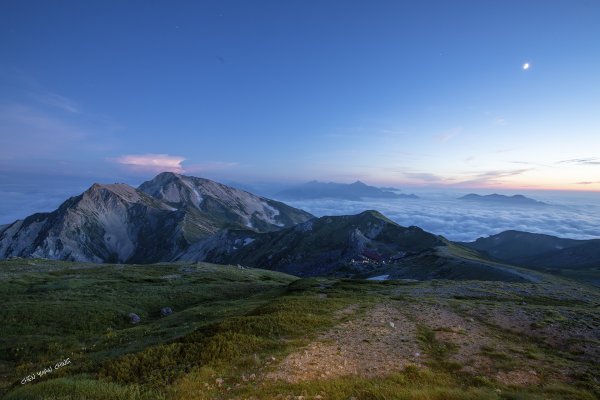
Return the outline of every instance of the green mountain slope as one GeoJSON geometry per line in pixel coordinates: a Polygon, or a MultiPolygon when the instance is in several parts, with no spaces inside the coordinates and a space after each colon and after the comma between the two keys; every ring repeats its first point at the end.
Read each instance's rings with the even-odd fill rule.
{"type": "Polygon", "coordinates": [[[295,227],[266,234],[256,235],[254,241],[234,252],[222,261],[277,270],[300,276],[327,276],[338,275],[342,276],[355,273],[364,267],[357,265],[352,267],[352,259],[356,264],[359,260],[368,259],[383,261],[395,256],[402,256],[407,253],[419,252],[444,243],[439,238],[416,227],[402,227],[375,211],[366,211],[357,215],[324,217],[308,221],[295,227]]]}
{"type": "Polygon", "coordinates": [[[600,239],[582,240],[566,239],[547,235],[516,231],[507,231],[484,238],[480,238],[473,242],[460,244],[478,251],[494,259],[540,271],[567,276],[586,282],[600,285],[600,239]]]}
{"type": "Polygon", "coordinates": [[[402,227],[376,211],[366,211],[357,215],[324,217],[314,219],[293,227],[274,232],[259,233],[242,230],[231,230],[222,232],[192,246],[181,259],[189,261],[202,260],[218,263],[229,263],[275,270],[299,276],[374,277],[378,276],[387,279],[415,279],[420,280],[443,279],[474,279],[516,281],[537,281],[541,279],[534,273],[486,259],[483,255],[415,227],[402,227]]]}

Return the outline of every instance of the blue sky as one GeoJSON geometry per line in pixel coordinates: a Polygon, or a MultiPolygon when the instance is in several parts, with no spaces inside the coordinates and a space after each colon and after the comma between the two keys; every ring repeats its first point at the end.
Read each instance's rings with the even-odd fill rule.
{"type": "Polygon", "coordinates": [[[96,181],[138,183],[164,170],[239,182],[301,182],[314,179],[350,182],[359,179],[371,184],[472,188],[600,190],[600,2],[592,1],[101,1],[9,1],[0,3],[0,190],[18,195],[33,188],[42,196],[51,196],[57,186],[77,190],[96,181]]]}

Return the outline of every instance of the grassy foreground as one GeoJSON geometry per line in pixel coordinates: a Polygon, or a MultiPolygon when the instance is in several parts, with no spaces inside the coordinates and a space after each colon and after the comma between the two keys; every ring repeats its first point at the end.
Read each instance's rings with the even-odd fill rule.
{"type": "Polygon", "coordinates": [[[600,370],[597,365],[600,354],[600,295],[597,289],[566,281],[533,284],[469,281],[439,281],[421,282],[300,279],[270,271],[204,264],[101,265],[35,260],[0,261],[0,394],[9,399],[385,399],[594,399],[600,396],[600,370]],[[128,313],[140,315],[141,323],[130,324],[128,313]],[[163,317],[159,312],[169,306],[175,312],[163,317]]]}

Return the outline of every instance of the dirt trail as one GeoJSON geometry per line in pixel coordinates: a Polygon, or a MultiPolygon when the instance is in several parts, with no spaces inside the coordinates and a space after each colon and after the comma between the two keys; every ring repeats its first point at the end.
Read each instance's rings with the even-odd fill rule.
{"type": "Polygon", "coordinates": [[[465,366],[463,369],[470,372],[481,372],[482,368],[487,369],[490,367],[490,360],[486,357],[480,355],[482,348],[491,346],[493,342],[493,334],[486,329],[474,320],[468,320],[449,309],[438,305],[410,305],[407,310],[417,321],[435,332],[435,339],[440,342],[450,343],[455,346],[455,350],[448,355],[448,360],[458,363],[465,366]]]}
{"type": "Polygon", "coordinates": [[[513,342],[507,342],[494,331],[476,320],[464,317],[447,307],[439,304],[385,302],[362,314],[351,307],[340,314],[353,319],[336,326],[302,349],[289,355],[281,361],[276,370],[266,374],[266,379],[281,380],[293,383],[306,380],[325,379],[351,375],[366,377],[383,376],[403,370],[408,365],[424,367],[429,360],[418,339],[418,325],[433,330],[436,342],[449,344],[451,348],[445,360],[462,365],[464,372],[488,376],[508,384],[524,385],[540,383],[540,378],[534,369],[521,370],[519,366],[536,364],[531,360],[519,362],[523,356],[514,352],[521,344],[513,342]],[[515,362],[510,366],[501,366],[495,358],[490,356],[489,352],[507,356],[515,362]]]}
{"type": "Polygon", "coordinates": [[[283,360],[276,371],[267,374],[268,379],[277,379],[293,382],[306,380],[330,378],[348,375],[373,376],[380,376],[404,369],[408,365],[419,365],[423,357],[416,339],[416,326],[394,306],[383,302],[361,317],[342,323],[321,336],[301,351],[291,354],[283,360]]]}
{"type": "Polygon", "coordinates": [[[525,385],[539,383],[540,379],[537,373],[533,369],[520,370],[518,365],[530,365],[535,363],[531,361],[519,363],[515,362],[523,357],[512,350],[519,347],[519,343],[511,343],[498,337],[497,333],[472,318],[465,318],[448,308],[438,305],[412,305],[406,310],[412,314],[417,321],[435,332],[435,338],[438,342],[451,344],[455,349],[448,354],[447,360],[462,365],[462,370],[474,374],[492,377],[506,384],[525,385]],[[514,359],[515,368],[504,371],[498,371],[498,363],[485,354],[486,351],[499,354],[503,363],[507,361],[504,357],[514,359]]]}

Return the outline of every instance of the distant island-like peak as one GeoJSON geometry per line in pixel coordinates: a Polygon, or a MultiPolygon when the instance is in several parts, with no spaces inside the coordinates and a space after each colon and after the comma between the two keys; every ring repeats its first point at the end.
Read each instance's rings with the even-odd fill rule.
{"type": "Polygon", "coordinates": [[[394,198],[410,198],[414,199],[419,198],[413,194],[400,194],[393,191],[371,186],[359,180],[350,184],[330,182],[311,181],[301,185],[284,190],[277,194],[277,197],[286,200],[303,200],[325,198],[352,200],[359,201],[366,198],[385,198],[389,199],[394,198]]]}
{"type": "Polygon", "coordinates": [[[496,203],[510,205],[545,205],[548,204],[525,196],[520,194],[510,196],[498,194],[482,195],[472,193],[466,195],[459,198],[461,200],[465,200],[483,202],[496,203]]]}

